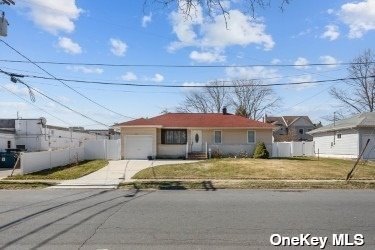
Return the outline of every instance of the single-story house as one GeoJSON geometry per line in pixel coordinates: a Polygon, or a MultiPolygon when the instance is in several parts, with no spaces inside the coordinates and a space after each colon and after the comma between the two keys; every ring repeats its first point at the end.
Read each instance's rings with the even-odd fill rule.
{"type": "Polygon", "coordinates": [[[347,158],[357,158],[363,150],[364,146],[369,138],[370,142],[363,156],[364,159],[375,159],[375,112],[368,112],[366,113],[362,113],[346,119],[343,119],[329,125],[307,132],[312,135],[315,143],[315,152],[324,157],[347,158]]]}
{"type": "Polygon", "coordinates": [[[257,142],[264,142],[271,153],[272,145],[272,135],[273,125],[257,121],[228,113],[224,109],[223,113],[168,113],[147,119],[143,118],[130,121],[114,125],[121,129],[121,136],[122,158],[129,159],[145,159],[149,157],[170,158],[196,158],[197,155],[205,158],[210,154],[218,154],[223,155],[232,154],[236,155],[243,154],[252,155],[257,142]]]}

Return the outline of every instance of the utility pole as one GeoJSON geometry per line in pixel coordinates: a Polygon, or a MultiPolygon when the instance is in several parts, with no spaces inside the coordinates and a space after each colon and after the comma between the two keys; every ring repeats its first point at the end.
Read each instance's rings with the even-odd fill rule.
{"type": "MultiPolygon", "coordinates": [[[[5,13],[4,11],[0,11],[1,14],[0,19],[0,37],[6,37],[7,35],[8,26],[9,24],[6,18],[5,17],[5,13]]],[[[0,5],[6,4],[7,5],[13,5],[16,3],[12,0],[0,0],[0,5]]]]}

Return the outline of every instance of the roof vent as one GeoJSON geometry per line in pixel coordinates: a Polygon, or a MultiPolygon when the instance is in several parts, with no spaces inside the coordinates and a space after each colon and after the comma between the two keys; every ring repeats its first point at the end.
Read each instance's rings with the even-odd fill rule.
{"type": "Polygon", "coordinates": [[[223,107],[222,111],[223,115],[226,115],[227,113],[227,108],[225,107],[223,107]]]}

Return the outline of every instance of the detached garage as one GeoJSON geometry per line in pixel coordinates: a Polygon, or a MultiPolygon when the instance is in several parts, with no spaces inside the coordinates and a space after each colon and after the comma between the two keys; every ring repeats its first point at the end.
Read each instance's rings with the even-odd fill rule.
{"type": "Polygon", "coordinates": [[[319,155],[325,157],[348,158],[357,158],[365,147],[367,140],[371,139],[363,155],[363,159],[375,159],[375,112],[367,112],[345,119],[341,120],[329,125],[307,132],[312,135],[315,143],[315,150],[317,154],[319,149],[319,155]]]}

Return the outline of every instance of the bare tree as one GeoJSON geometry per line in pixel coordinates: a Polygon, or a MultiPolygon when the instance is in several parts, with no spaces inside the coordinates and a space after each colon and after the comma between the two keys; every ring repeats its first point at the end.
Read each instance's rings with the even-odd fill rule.
{"type": "Polygon", "coordinates": [[[179,112],[190,113],[198,112],[199,113],[212,113],[213,111],[212,106],[211,108],[207,100],[204,92],[197,90],[195,90],[190,92],[185,96],[185,99],[182,104],[181,104],[175,109],[179,112]]]}
{"type": "Polygon", "coordinates": [[[262,117],[266,110],[269,111],[274,110],[277,106],[280,98],[275,96],[275,94],[271,87],[263,86],[261,81],[247,80],[233,80],[234,90],[234,95],[232,101],[234,107],[237,115],[245,116],[246,117],[257,120],[262,117]]]}
{"type": "MultiPolygon", "coordinates": [[[[229,13],[225,3],[227,0],[145,0],[145,6],[151,2],[165,6],[176,4],[180,10],[182,14],[183,14],[188,18],[193,18],[196,11],[198,5],[203,7],[209,15],[216,10],[221,11],[224,17],[229,16],[229,13]]],[[[246,12],[251,12],[254,17],[255,11],[258,7],[263,9],[267,7],[271,6],[271,0],[243,0],[242,3],[242,9],[246,12]]],[[[291,1],[291,0],[279,0],[279,6],[282,11],[287,3],[288,5],[291,1]]]]}
{"type": "Polygon", "coordinates": [[[330,89],[331,96],[338,100],[342,108],[346,109],[351,114],[355,114],[365,112],[374,112],[375,110],[375,56],[373,52],[369,49],[364,51],[361,55],[354,59],[352,64],[348,67],[349,77],[352,79],[346,81],[345,88],[338,88],[334,87],[330,89]]]}
{"type": "Polygon", "coordinates": [[[177,106],[177,111],[182,112],[187,112],[192,113],[190,112],[211,113],[220,113],[223,108],[230,106],[230,93],[228,89],[224,87],[224,82],[215,81],[206,85],[203,89],[192,91],[187,93],[183,102],[178,108],[177,106]]]}

